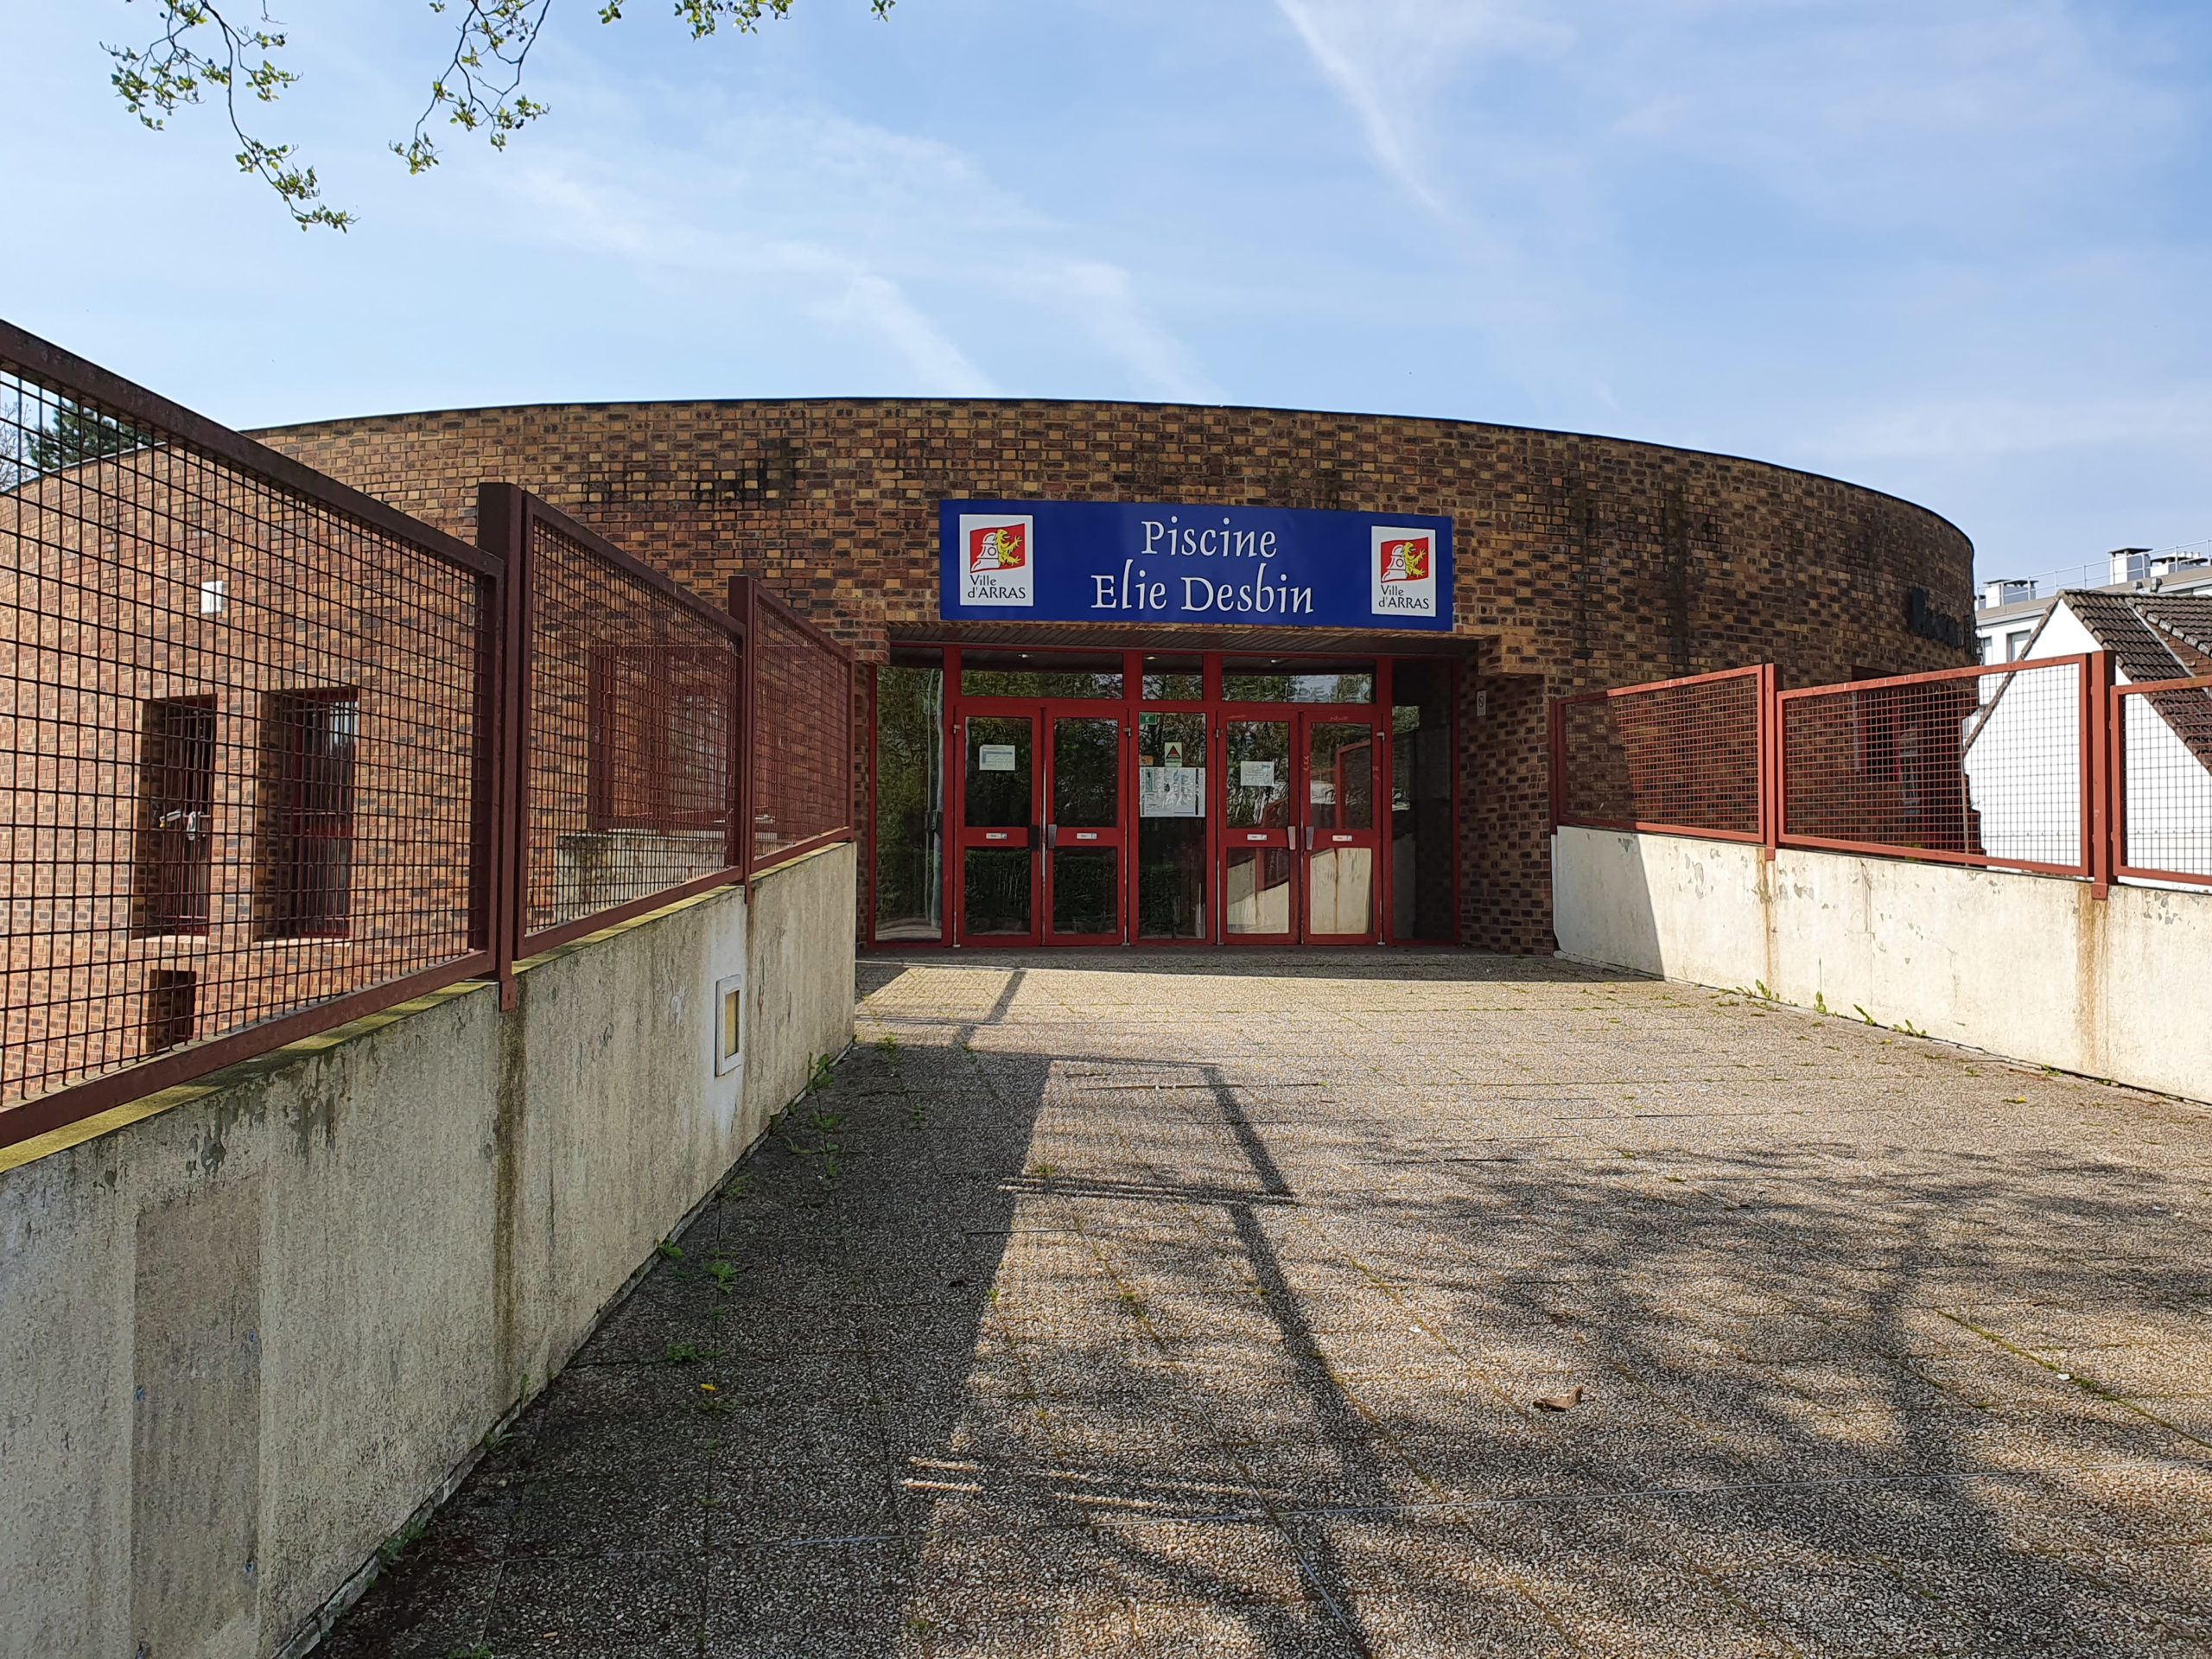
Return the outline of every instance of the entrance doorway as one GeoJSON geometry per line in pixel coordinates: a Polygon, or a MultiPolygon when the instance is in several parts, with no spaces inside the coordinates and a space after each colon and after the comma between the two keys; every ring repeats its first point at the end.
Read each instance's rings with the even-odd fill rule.
{"type": "Polygon", "coordinates": [[[975,945],[1304,945],[1450,943],[1456,928],[1456,794],[1451,777],[1454,666],[1449,659],[944,649],[902,651],[877,674],[871,943],[975,945]]]}
{"type": "Polygon", "coordinates": [[[1380,938],[1380,913],[1376,904],[1379,838],[1375,814],[1381,746],[1374,721],[1338,711],[1291,710],[1281,714],[1235,712],[1225,718],[1222,825],[1224,942],[1242,944],[1370,944],[1380,938]]]}
{"type": "Polygon", "coordinates": [[[993,696],[969,702],[953,722],[963,735],[963,771],[957,836],[961,931],[963,939],[980,944],[1120,944],[1122,940],[1125,717],[1119,709],[1047,702],[1027,707],[993,696]]]}

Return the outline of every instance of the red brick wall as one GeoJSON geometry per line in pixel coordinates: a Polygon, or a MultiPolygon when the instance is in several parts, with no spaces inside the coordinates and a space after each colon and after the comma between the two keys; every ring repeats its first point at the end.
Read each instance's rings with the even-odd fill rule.
{"type": "Polygon", "coordinates": [[[1479,645],[1481,677],[1494,687],[1488,721],[1463,721],[1464,938],[1522,951],[1550,948],[1541,712],[1545,695],[1775,660],[1787,685],[1845,679],[1858,666],[1897,672],[1958,665],[1964,654],[1906,631],[1906,593],[1923,587],[1938,610],[1971,614],[1971,546],[1956,529],[1922,508],[1837,481],[1745,461],[1607,439],[1439,421],[1255,410],[1077,403],[831,401],[547,406],[366,418],[288,428],[260,435],[275,447],[460,535],[471,535],[476,485],[494,479],[524,485],[719,603],[731,574],[749,573],[877,661],[893,627],[925,627],[937,619],[936,504],[945,496],[1160,500],[1450,513],[1456,522],[1457,634],[1479,645]]]}

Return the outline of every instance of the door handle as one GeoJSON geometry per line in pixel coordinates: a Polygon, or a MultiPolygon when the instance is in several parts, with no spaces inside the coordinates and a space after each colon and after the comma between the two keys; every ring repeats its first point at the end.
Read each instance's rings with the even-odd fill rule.
{"type": "Polygon", "coordinates": [[[1058,827],[1056,823],[1048,823],[1045,827],[1045,844],[1047,849],[1056,849],[1058,827]]]}

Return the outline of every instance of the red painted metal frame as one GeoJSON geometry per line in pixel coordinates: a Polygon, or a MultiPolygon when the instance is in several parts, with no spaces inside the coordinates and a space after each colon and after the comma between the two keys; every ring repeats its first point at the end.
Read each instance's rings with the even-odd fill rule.
{"type": "Polygon", "coordinates": [[[2159,693],[2197,690],[2212,692],[2212,676],[2120,686],[2107,683],[2105,696],[2110,716],[2105,723],[2108,760],[2107,802],[2111,834],[2108,840],[2112,876],[2140,881],[2164,882],[2212,887],[2212,874],[2179,872],[2133,864],[2126,854],[2126,774],[2125,745],[2125,698],[2159,693]]]}
{"type": "MultiPolygon", "coordinates": [[[[2087,879],[2094,874],[2097,833],[2103,813],[2096,803],[2098,728],[2102,723],[2095,700],[2096,653],[2084,653],[2002,664],[1978,665],[1776,692],[1775,766],[1765,785],[1771,790],[1777,846],[1953,865],[2087,879]],[[2048,671],[2069,664],[2076,666],[2080,709],[2077,721],[2080,764],[2082,860],[2063,864],[1795,834],[1788,828],[1787,721],[1789,706],[1797,702],[1899,686],[1946,683],[2048,671]]],[[[1983,709],[1993,709],[1997,699],[1992,698],[1983,709]]]]}
{"type": "MultiPolygon", "coordinates": [[[[4,321],[0,321],[0,362],[10,372],[103,411],[170,446],[199,453],[410,545],[418,554],[474,574],[479,607],[479,690],[483,696],[497,683],[491,626],[502,612],[505,566],[495,557],[4,321]]],[[[471,872],[468,900],[470,950],[442,963],[134,1063],[0,1109],[0,1148],[28,1141],[433,991],[492,971],[492,893],[476,879],[497,820],[484,793],[493,763],[480,725],[471,764],[471,872]]]]}
{"type": "Polygon", "coordinates": [[[1775,831],[1767,814],[1772,810],[1780,736],[1775,712],[1775,669],[1769,664],[1715,671],[1594,691],[1575,693],[1553,699],[1549,706],[1548,744],[1550,765],[1551,827],[1554,832],[1564,826],[1625,832],[1661,834],[1767,846],[1770,857],[1775,831]],[[1647,820],[1615,820],[1568,817],[1567,811],[1567,709],[1613,699],[1748,678],[1758,682],[1760,829],[1746,832],[1647,820]]]}
{"type": "MultiPolygon", "coordinates": [[[[1371,716],[1376,734],[1376,863],[1374,925],[1362,942],[1414,948],[1456,947],[1464,879],[1460,843],[1463,810],[1459,779],[1463,663],[1457,657],[1376,652],[1375,699],[1370,704],[1229,704],[1223,696],[1224,665],[1256,659],[1340,662],[1363,653],[1338,652],[1230,652],[1181,650],[1165,643],[1140,649],[1015,646],[1047,671],[1055,658],[1117,656],[1122,663],[1123,690],[1118,698],[1050,700],[1072,712],[1119,711],[1125,716],[1121,943],[1146,949],[1211,949],[1227,942],[1224,917],[1226,850],[1220,795],[1225,774],[1217,759],[1211,766],[1206,817],[1207,937],[1187,939],[1145,938],[1137,933],[1135,800],[1138,721],[1147,714],[1198,714],[1206,717],[1210,754],[1217,756],[1224,741],[1223,722],[1239,710],[1258,709],[1274,718],[1300,709],[1352,719],[1358,709],[1371,716]],[[1396,938],[1390,904],[1395,841],[1386,819],[1395,784],[1395,734],[1391,725],[1392,664],[1401,660],[1437,663],[1446,666],[1447,749],[1452,768],[1450,868],[1453,935],[1443,938],[1396,938]],[[1147,700],[1142,696],[1143,664],[1158,657],[1198,658],[1204,680],[1198,698],[1147,700]]],[[[962,889],[958,839],[966,760],[957,723],[967,704],[984,700],[963,697],[959,689],[963,645],[918,642],[912,650],[941,652],[945,682],[940,740],[946,769],[944,823],[940,848],[944,920],[936,938],[886,940],[877,937],[874,885],[878,762],[874,714],[879,704],[870,674],[864,785],[867,796],[864,851],[868,865],[867,914],[859,932],[867,949],[888,952],[949,948],[956,944],[962,889]]],[[[1022,943],[1024,936],[989,936],[968,948],[1022,943]]],[[[1011,707],[1034,707],[1043,699],[998,699],[1011,707]]],[[[1035,913],[1041,938],[1044,918],[1035,913]]]]}
{"type": "MultiPolygon", "coordinates": [[[[728,620],[734,620],[747,643],[759,637],[759,616],[766,610],[840,660],[843,667],[842,694],[840,699],[842,737],[836,752],[843,759],[844,823],[761,857],[756,855],[752,831],[755,810],[752,741],[758,726],[758,658],[750,648],[744,654],[736,753],[743,758],[740,768],[740,810],[733,819],[733,863],[748,884],[753,876],[791,863],[825,847],[861,840],[856,819],[857,793],[854,764],[854,709],[856,679],[854,648],[837,639],[760,585],[757,578],[741,575],[729,579],[728,620]]],[[[872,880],[865,885],[872,894],[872,880]]]]}
{"type": "MultiPolygon", "coordinates": [[[[742,881],[745,872],[726,855],[723,869],[535,932],[526,930],[530,850],[529,794],[532,667],[533,524],[541,522],[725,635],[745,664],[745,625],[518,486],[486,483],[479,490],[479,534],[487,549],[498,548],[509,570],[503,669],[505,697],[499,745],[506,856],[495,874],[497,929],[503,944],[494,947],[504,1008],[516,1006],[515,963],[692,895],[742,881]]],[[[741,719],[732,723],[733,773],[747,772],[750,725],[741,719]]]]}

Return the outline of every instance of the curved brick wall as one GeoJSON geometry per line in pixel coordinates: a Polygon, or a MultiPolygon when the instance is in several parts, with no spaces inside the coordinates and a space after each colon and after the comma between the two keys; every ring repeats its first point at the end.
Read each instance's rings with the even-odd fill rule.
{"type": "Polygon", "coordinates": [[[1752,461],[1612,439],[1424,419],[1192,406],[1005,401],[828,400],[536,406],[347,419],[259,433],[272,446],[461,536],[471,536],[479,481],[518,482],[717,601],[731,573],[753,573],[874,659],[893,629],[936,620],[936,503],[946,496],[1154,500],[1449,513],[1456,519],[1456,633],[1478,644],[1462,723],[1463,938],[1503,949],[1549,948],[1541,713],[1546,694],[1773,660],[1787,685],[1959,665],[1967,654],[1908,627],[1908,594],[1919,588],[1937,613],[1971,617],[1972,546],[1952,524],[1909,503],[1838,481],[1752,461]]]}

